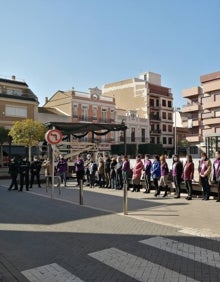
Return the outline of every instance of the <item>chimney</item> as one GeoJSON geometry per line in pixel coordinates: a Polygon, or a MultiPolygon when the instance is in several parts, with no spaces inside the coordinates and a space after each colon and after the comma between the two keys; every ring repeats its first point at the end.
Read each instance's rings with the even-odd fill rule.
{"type": "Polygon", "coordinates": [[[14,75],[12,75],[11,79],[14,80],[16,80],[16,76],[14,75]]]}
{"type": "Polygon", "coordinates": [[[48,103],[49,100],[48,97],[45,97],[45,104],[48,103]]]}

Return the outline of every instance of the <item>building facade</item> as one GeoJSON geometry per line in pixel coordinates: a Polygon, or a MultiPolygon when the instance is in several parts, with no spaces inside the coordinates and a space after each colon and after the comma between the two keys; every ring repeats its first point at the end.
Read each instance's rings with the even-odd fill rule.
{"type": "Polygon", "coordinates": [[[172,150],[174,146],[173,118],[173,97],[170,89],[161,85],[161,76],[158,74],[149,72],[140,74],[139,78],[132,78],[125,80],[111,83],[103,85],[103,95],[110,97],[115,98],[116,107],[120,109],[124,109],[128,111],[136,111],[140,118],[148,119],[149,125],[149,139],[150,143],[158,144],[162,144],[164,149],[167,153],[172,150]]]}
{"type": "Polygon", "coordinates": [[[15,121],[20,121],[26,119],[30,119],[37,120],[38,106],[39,102],[37,96],[33,93],[29,87],[25,82],[17,80],[15,76],[13,76],[9,79],[7,78],[0,78],[0,126],[10,129],[15,121]]]}
{"type": "Polygon", "coordinates": [[[184,125],[189,128],[189,132],[186,138],[190,145],[190,153],[197,153],[201,150],[205,151],[206,149],[205,139],[209,136],[215,136],[220,135],[220,71],[201,76],[200,79],[201,84],[198,86],[186,89],[182,91],[183,97],[187,99],[187,104],[183,107],[182,111],[186,114],[187,120],[184,125]]]}
{"type": "MultiPolygon", "coordinates": [[[[72,123],[92,123],[115,123],[115,99],[110,97],[106,97],[102,95],[102,91],[96,87],[94,88],[90,88],[88,93],[71,90],[69,91],[57,91],[49,100],[47,97],[43,107],[48,108],[52,108],[70,117],[72,123]]],[[[105,135],[96,135],[94,136],[90,133],[79,140],[86,142],[90,142],[94,141],[98,144],[99,150],[110,150],[111,144],[115,143],[115,132],[110,132],[105,135]]]]}

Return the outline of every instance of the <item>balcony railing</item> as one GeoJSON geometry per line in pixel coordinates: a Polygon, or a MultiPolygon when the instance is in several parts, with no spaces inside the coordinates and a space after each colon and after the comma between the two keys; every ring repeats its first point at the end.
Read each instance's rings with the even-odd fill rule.
{"type": "Polygon", "coordinates": [[[150,134],[160,134],[161,132],[161,130],[159,129],[155,129],[157,130],[150,130],[150,134]]]}
{"type": "MultiPolygon", "coordinates": [[[[149,142],[148,138],[143,136],[144,137],[137,137],[133,138],[129,137],[126,137],[126,143],[139,143],[137,144],[142,143],[147,143],[149,142]]],[[[123,137],[119,137],[116,141],[120,143],[124,143],[124,139],[123,137]]]]}
{"type": "Polygon", "coordinates": [[[111,118],[109,119],[101,118],[93,117],[89,117],[81,115],[73,115],[73,118],[78,120],[80,122],[84,121],[87,122],[91,122],[95,121],[93,122],[106,123],[114,123],[115,121],[116,120],[111,118]]]}

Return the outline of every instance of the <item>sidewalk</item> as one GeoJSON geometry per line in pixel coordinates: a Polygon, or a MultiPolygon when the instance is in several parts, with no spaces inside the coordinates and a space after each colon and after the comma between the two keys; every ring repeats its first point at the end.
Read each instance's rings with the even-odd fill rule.
{"type": "MultiPolygon", "coordinates": [[[[153,190],[150,194],[144,194],[143,191],[136,193],[128,192],[128,216],[134,218],[177,228],[181,229],[183,233],[199,236],[213,238],[220,237],[220,226],[219,224],[220,204],[211,198],[209,201],[202,201],[201,198],[195,198],[191,201],[185,201],[185,194],[179,199],[174,199],[173,195],[169,195],[165,200],[162,196],[155,198],[153,190]]],[[[101,210],[123,215],[123,191],[110,189],[98,188],[92,189],[84,185],[84,205],[99,210],[101,210]]],[[[74,180],[67,183],[67,188],[62,187],[60,196],[56,187],[54,190],[54,198],[60,200],[76,204],[79,204],[79,190],[74,180]]],[[[36,194],[40,196],[51,197],[51,190],[50,187],[47,193],[44,184],[41,189],[37,188],[30,189],[30,193],[36,194]]],[[[0,180],[0,185],[8,187],[9,180],[0,180]]]]}

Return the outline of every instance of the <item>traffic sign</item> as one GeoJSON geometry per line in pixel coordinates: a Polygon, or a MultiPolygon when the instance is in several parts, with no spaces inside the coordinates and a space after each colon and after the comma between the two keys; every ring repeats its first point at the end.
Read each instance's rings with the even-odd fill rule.
{"type": "Polygon", "coordinates": [[[52,145],[56,145],[60,143],[62,140],[62,133],[61,131],[56,129],[51,129],[53,130],[48,130],[45,135],[45,140],[52,145]]]}

